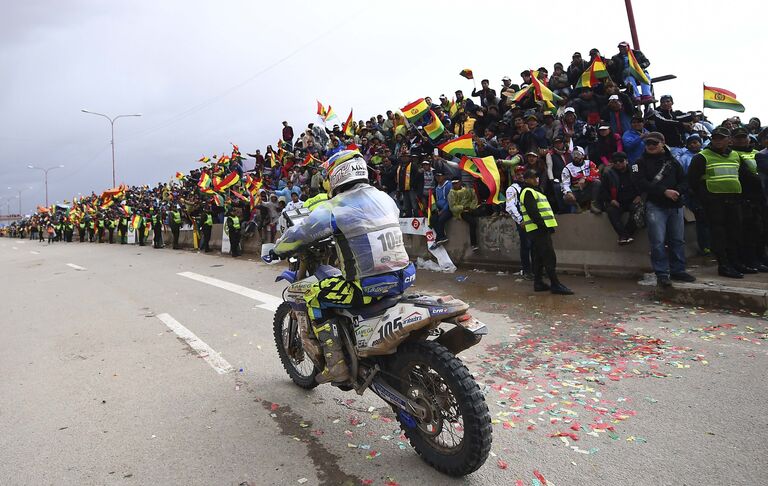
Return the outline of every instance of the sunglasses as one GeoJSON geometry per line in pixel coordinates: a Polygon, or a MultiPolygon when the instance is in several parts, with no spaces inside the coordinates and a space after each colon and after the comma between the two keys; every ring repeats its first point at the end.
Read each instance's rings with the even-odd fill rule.
{"type": "Polygon", "coordinates": [[[645,143],[646,145],[651,146],[656,146],[662,143],[656,140],[646,140],[645,143]]]}

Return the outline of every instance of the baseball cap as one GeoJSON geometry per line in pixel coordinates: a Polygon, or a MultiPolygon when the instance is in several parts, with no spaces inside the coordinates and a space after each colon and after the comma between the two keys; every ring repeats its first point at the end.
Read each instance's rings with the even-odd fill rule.
{"type": "Polygon", "coordinates": [[[613,162],[622,161],[626,161],[628,157],[626,153],[621,151],[614,153],[611,157],[611,161],[613,162]]]}
{"type": "Polygon", "coordinates": [[[673,101],[673,99],[671,95],[662,95],[660,99],[660,102],[663,102],[667,100],[672,101],[673,101]]]}
{"type": "Polygon", "coordinates": [[[624,46],[629,47],[629,43],[625,41],[623,41],[619,43],[617,47],[621,47],[624,46]]]}
{"type": "Polygon", "coordinates": [[[697,134],[695,133],[690,135],[685,139],[686,144],[692,141],[697,140],[695,141],[700,141],[702,140],[700,136],[697,134]]]}
{"type": "Polygon", "coordinates": [[[526,156],[530,155],[537,156],[538,158],[538,153],[533,151],[530,151],[525,154],[526,156]]]}
{"type": "Polygon", "coordinates": [[[732,130],[731,135],[733,137],[745,137],[749,135],[747,129],[742,127],[739,127],[732,130]]]}
{"type": "Polygon", "coordinates": [[[730,137],[731,135],[731,131],[725,127],[720,126],[715,128],[712,132],[711,136],[714,137],[718,136],[721,137],[730,137]]]}
{"type": "Polygon", "coordinates": [[[655,140],[661,143],[665,143],[665,138],[663,134],[659,132],[648,132],[650,133],[644,135],[643,138],[645,140],[655,140]]]}
{"type": "Polygon", "coordinates": [[[616,100],[620,100],[619,96],[614,94],[615,95],[611,95],[608,99],[609,101],[616,100]]]}
{"type": "Polygon", "coordinates": [[[511,81],[511,78],[508,76],[504,76],[503,78],[502,76],[502,81],[511,81]]]}
{"type": "Polygon", "coordinates": [[[575,109],[572,107],[568,107],[563,111],[563,115],[567,113],[574,113],[575,115],[575,109]]]}
{"type": "Polygon", "coordinates": [[[611,127],[609,125],[601,124],[598,128],[598,130],[604,130],[608,129],[608,131],[611,127]]]}
{"type": "Polygon", "coordinates": [[[457,178],[455,178],[451,180],[451,183],[461,183],[461,179],[457,178]]]}

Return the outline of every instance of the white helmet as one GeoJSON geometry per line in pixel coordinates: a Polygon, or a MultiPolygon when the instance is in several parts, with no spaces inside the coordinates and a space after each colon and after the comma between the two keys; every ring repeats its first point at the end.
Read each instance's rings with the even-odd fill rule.
{"type": "Polygon", "coordinates": [[[337,190],[341,187],[352,182],[368,182],[368,174],[367,163],[358,150],[344,150],[338,152],[328,159],[328,172],[331,194],[336,195],[337,190]]]}

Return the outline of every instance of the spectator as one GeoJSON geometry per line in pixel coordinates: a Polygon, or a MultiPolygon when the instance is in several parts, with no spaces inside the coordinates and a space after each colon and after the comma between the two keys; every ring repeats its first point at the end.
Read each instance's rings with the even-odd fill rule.
{"type": "Polygon", "coordinates": [[[598,202],[601,182],[599,172],[593,161],[585,160],[584,150],[580,147],[576,147],[572,153],[572,162],[566,165],[562,172],[561,179],[561,184],[564,202],[568,205],[575,207],[577,210],[585,203],[590,203],[590,211],[596,214],[602,213],[598,202]]]}
{"type": "Polygon", "coordinates": [[[679,118],[683,116],[682,112],[673,109],[674,99],[669,95],[663,95],[660,100],[660,108],[654,112],[651,112],[651,116],[655,122],[656,128],[664,137],[668,146],[675,148],[679,148],[683,147],[683,125],[679,118]]]}
{"type": "Polygon", "coordinates": [[[481,82],[481,90],[473,89],[471,95],[474,97],[479,97],[481,102],[482,107],[486,108],[492,105],[498,105],[499,101],[496,95],[496,91],[489,87],[489,80],[484,78],[481,82]]]}
{"type": "Polygon", "coordinates": [[[649,243],[651,247],[651,262],[659,287],[666,288],[672,285],[671,280],[690,282],[696,279],[686,272],[686,262],[684,240],[684,223],[681,194],[685,182],[682,168],[665,145],[664,135],[658,132],[650,132],[645,139],[645,152],[633,168],[634,181],[638,190],[646,195],[645,211],[647,223],[649,243]]]}
{"type": "Polygon", "coordinates": [[[417,217],[419,209],[418,203],[418,199],[423,190],[423,173],[419,172],[419,164],[415,156],[404,154],[401,158],[401,162],[397,169],[397,189],[402,197],[401,217],[408,218],[417,217]]]}
{"type": "Polygon", "coordinates": [[[518,166],[514,172],[515,175],[505,193],[505,208],[507,212],[512,218],[515,223],[520,242],[520,246],[521,276],[526,280],[533,280],[533,276],[531,266],[531,244],[522,224],[523,218],[520,209],[520,197],[523,187],[522,175],[526,172],[524,167],[518,166]]]}
{"type": "Polygon", "coordinates": [[[624,132],[622,136],[622,145],[630,163],[632,165],[641,157],[645,150],[643,136],[649,132],[644,127],[644,120],[642,116],[638,115],[634,115],[631,120],[630,129],[624,132]]]}
{"type": "Polygon", "coordinates": [[[572,162],[571,154],[564,142],[564,138],[559,134],[554,138],[552,147],[548,152],[546,156],[547,177],[552,183],[552,190],[556,203],[556,209],[558,213],[562,213],[566,212],[566,206],[563,197],[562,184],[561,180],[563,171],[568,164],[572,162]]]}
{"type": "Polygon", "coordinates": [[[288,121],[283,121],[282,124],[283,128],[282,129],[282,139],[287,145],[286,150],[292,150],[293,146],[294,132],[292,127],[288,125],[288,121]]]}
{"type": "Polygon", "coordinates": [[[570,85],[567,73],[564,71],[562,63],[558,62],[554,64],[553,74],[549,79],[548,87],[557,95],[566,98],[568,98],[570,94],[570,85]]]}
{"type": "MultiPolygon", "coordinates": [[[[610,72],[612,77],[617,84],[622,84],[631,89],[634,97],[635,102],[645,104],[653,102],[651,94],[650,84],[638,82],[631,72],[629,61],[629,44],[621,41],[618,45],[619,53],[613,56],[610,63],[610,72]],[[639,83],[640,89],[637,88],[639,83]]],[[[646,68],[651,64],[641,51],[633,49],[632,52],[637,62],[643,70],[646,77],[651,80],[646,68]]]]}
{"type": "Polygon", "coordinates": [[[583,59],[579,52],[575,52],[572,56],[572,60],[566,72],[570,86],[574,89],[583,72],[589,67],[589,63],[583,59]]]}
{"type": "Polygon", "coordinates": [[[612,132],[611,127],[607,125],[602,125],[598,127],[597,140],[592,144],[589,149],[590,158],[596,161],[600,170],[610,165],[611,156],[615,153],[623,150],[620,135],[612,132]]]}
{"type": "Polygon", "coordinates": [[[633,105],[630,105],[625,107],[617,94],[609,95],[607,108],[603,115],[603,118],[614,133],[623,136],[624,132],[631,129],[631,120],[634,113],[633,105]]]}
{"type": "Polygon", "coordinates": [[[431,209],[431,214],[430,225],[435,231],[435,240],[429,248],[433,250],[448,242],[448,239],[445,232],[445,224],[451,219],[452,215],[449,207],[448,196],[451,189],[451,183],[448,181],[446,172],[440,171],[436,173],[437,184],[435,192],[435,203],[431,209]]]}
{"type": "Polygon", "coordinates": [[[448,194],[448,200],[449,208],[454,218],[467,222],[469,226],[470,245],[473,252],[478,252],[479,248],[477,240],[477,218],[485,214],[484,208],[479,207],[476,192],[463,185],[461,179],[456,178],[452,180],[452,187],[448,194]]]}
{"type": "Polygon", "coordinates": [[[624,152],[616,152],[611,158],[612,166],[604,172],[601,187],[601,198],[610,222],[618,236],[618,245],[630,244],[634,241],[633,237],[636,231],[635,215],[641,203],[641,198],[632,178],[632,174],[628,167],[628,158],[624,152]],[[628,217],[626,223],[621,219],[625,213],[628,217]]]}

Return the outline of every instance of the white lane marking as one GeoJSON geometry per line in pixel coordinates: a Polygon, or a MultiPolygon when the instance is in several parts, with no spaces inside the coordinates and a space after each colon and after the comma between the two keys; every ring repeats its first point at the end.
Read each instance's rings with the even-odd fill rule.
{"type": "Polygon", "coordinates": [[[160,320],[178,336],[182,339],[219,374],[224,374],[232,370],[232,366],[220,355],[188,329],[167,313],[163,313],[155,316],[160,320]]]}
{"type": "Polygon", "coordinates": [[[257,307],[274,312],[283,301],[282,299],[256,290],[225,281],[191,272],[182,272],[177,275],[221,288],[240,295],[259,301],[264,303],[256,306],[257,307]]]}
{"type": "Polygon", "coordinates": [[[12,249],[14,250],[18,250],[18,247],[13,246],[12,249]]]}
{"type": "Polygon", "coordinates": [[[72,263],[67,263],[66,265],[76,270],[80,271],[84,271],[87,269],[83,267],[72,263]]]}
{"type": "Polygon", "coordinates": [[[35,254],[36,255],[40,254],[39,252],[35,251],[30,251],[31,254],[35,254]]]}

